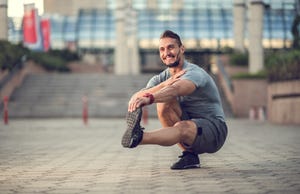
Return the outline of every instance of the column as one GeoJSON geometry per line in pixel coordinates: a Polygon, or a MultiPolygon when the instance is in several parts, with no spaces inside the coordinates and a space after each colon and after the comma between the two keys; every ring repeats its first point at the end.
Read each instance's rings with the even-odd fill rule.
{"type": "Polygon", "coordinates": [[[130,7],[131,1],[129,0],[117,0],[116,15],[116,34],[115,57],[115,66],[114,70],[115,74],[125,75],[132,74],[140,74],[140,63],[139,52],[137,32],[137,13],[133,10],[131,6],[130,7]]]}
{"type": "Polygon", "coordinates": [[[7,7],[7,0],[0,0],[0,40],[8,40],[8,24],[7,7]]]}
{"type": "Polygon", "coordinates": [[[153,0],[147,0],[147,8],[152,9],[157,9],[158,8],[157,1],[153,0]]]}
{"type": "Polygon", "coordinates": [[[245,36],[245,25],[246,5],[244,0],[235,0],[234,3],[233,13],[234,27],[234,49],[241,52],[245,52],[244,40],[245,36]]]}
{"type": "Polygon", "coordinates": [[[140,64],[139,48],[138,44],[137,25],[137,14],[135,10],[129,9],[129,15],[127,23],[128,29],[128,49],[129,53],[128,54],[129,58],[128,63],[129,61],[130,73],[131,74],[140,74],[141,69],[140,64]]]}
{"type": "Polygon", "coordinates": [[[126,26],[126,17],[127,1],[121,0],[117,0],[116,8],[115,12],[116,16],[116,33],[115,52],[115,56],[114,73],[118,75],[127,74],[128,74],[129,70],[128,65],[128,57],[127,53],[128,49],[127,47],[126,26]]]}
{"type": "Polygon", "coordinates": [[[263,69],[264,67],[264,51],[262,43],[263,33],[263,28],[264,8],[264,4],[262,0],[251,0],[249,6],[249,25],[248,29],[249,35],[249,72],[252,73],[256,73],[263,69]]]}

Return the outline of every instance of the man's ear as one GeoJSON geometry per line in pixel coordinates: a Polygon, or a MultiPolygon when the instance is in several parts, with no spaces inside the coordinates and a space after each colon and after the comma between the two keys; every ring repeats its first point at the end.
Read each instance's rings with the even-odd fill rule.
{"type": "Polygon", "coordinates": [[[185,49],[184,45],[181,45],[180,51],[181,49],[182,55],[185,51],[185,49]]]}

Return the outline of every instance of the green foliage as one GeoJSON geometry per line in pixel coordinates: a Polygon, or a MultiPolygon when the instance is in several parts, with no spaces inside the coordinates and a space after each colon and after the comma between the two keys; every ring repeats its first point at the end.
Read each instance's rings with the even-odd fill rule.
{"type": "Polygon", "coordinates": [[[25,48],[21,45],[16,45],[12,44],[7,41],[0,40],[0,68],[3,69],[7,69],[11,70],[21,59],[21,57],[29,53],[30,51],[26,48],[25,48]]]}
{"type": "Polygon", "coordinates": [[[266,54],[265,66],[268,73],[268,78],[270,82],[282,81],[300,79],[300,50],[290,50],[288,51],[283,51],[271,52],[266,54]]]}
{"type": "Polygon", "coordinates": [[[240,52],[237,51],[233,52],[233,53],[229,55],[230,60],[230,64],[234,66],[248,66],[248,61],[249,57],[247,52],[245,53],[240,52]]]}
{"type": "Polygon", "coordinates": [[[2,70],[6,69],[10,70],[14,68],[17,63],[19,63],[22,58],[22,57],[26,55],[28,60],[29,59],[33,60],[37,63],[45,68],[45,69],[53,71],[60,71],[64,72],[69,71],[68,67],[66,66],[66,62],[79,59],[78,55],[69,51],[65,50],[60,51],[58,50],[50,50],[50,51],[46,53],[42,52],[37,52],[31,51],[27,48],[23,47],[21,44],[17,45],[11,43],[7,41],[1,41],[0,39],[0,67],[2,70]]]}
{"type": "Polygon", "coordinates": [[[265,71],[261,71],[257,73],[239,73],[232,76],[232,79],[266,79],[267,77],[267,72],[265,71]]]}
{"type": "Polygon", "coordinates": [[[63,50],[49,50],[49,52],[48,52],[50,55],[64,59],[66,61],[71,62],[69,61],[74,61],[79,60],[79,57],[77,53],[69,51],[70,50],[65,49],[63,50]]]}
{"type": "Polygon", "coordinates": [[[292,43],[293,48],[297,49],[298,48],[299,50],[300,46],[300,36],[299,31],[300,19],[300,15],[298,14],[296,15],[295,15],[292,25],[291,31],[293,36],[293,45],[292,43]]]}
{"type": "Polygon", "coordinates": [[[222,48],[219,50],[223,53],[226,53],[231,54],[235,52],[234,49],[228,46],[226,46],[222,48]]]}
{"type": "Polygon", "coordinates": [[[47,54],[49,53],[39,52],[32,52],[29,57],[31,59],[37,63],[42,65],[46,70],[52,71],[56,71],[65,72],[69,71],[69,69],[66,65],[65,67],[65,61],[59,57],[54,56],[47,54]]]}

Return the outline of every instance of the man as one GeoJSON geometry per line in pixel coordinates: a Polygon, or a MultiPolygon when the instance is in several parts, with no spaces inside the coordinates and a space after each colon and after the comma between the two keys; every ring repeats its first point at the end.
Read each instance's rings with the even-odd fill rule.
{"type": "Polygon", "coordinates": [[[185,49],[179,36],[174,32],[167,30],[161,36],[159,42],[159,51],[161,60],[168,68],[150,79],[145,89],[134,94],[131,98],[128,105],[127,122],[127,129],[124,134],[122,140],[123,147],[133,148],[139,145],[146,144],[155,144],[163,146],[171,146],[177,143],[183,151],[178,162],[174,163],[170,169],[177,169],[200,168],[200,161],[198,155],[204,153],[213,153],[219,150],[224,143],[227,135],[227,129],[224,115],[218,90],[212,78],[203,69],[196,65],[187,62],[184,58],[185,49]],[[140,125],[142,113],[142,107],[152,104],[156,102],[158,118],[162,125],[162,128],[147,132],[140,125]]]}

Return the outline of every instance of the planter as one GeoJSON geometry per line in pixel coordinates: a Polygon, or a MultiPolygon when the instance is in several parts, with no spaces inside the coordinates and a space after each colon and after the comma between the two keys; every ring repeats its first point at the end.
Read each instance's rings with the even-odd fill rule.
{"type": "Polygon", "coordinates": [[[229,66],[225,66],[225,69],[228,74],[230,77],[237,74],[242,73],[248,73],[248,67],[235,66],[227,65],[229,66]]]}
{"type": "Polygon", "coordinates": [[[262,119],[259,112],[264,111],[267,106],[267,84],[268,86],[267,80],[263,79],[234,79],[233,82],[234,91],[233,94],[232,106],[233,112],[236,117],[249,117],[249,116],[254,119],[262,119]]]}
{"type": "Polygon", "coordinates": [[[268,116],[270,121],[274,123],[283,124],[300,124],[300,80],[297,80],[293,81],[275,82],[268,85],[268,116]]]}

